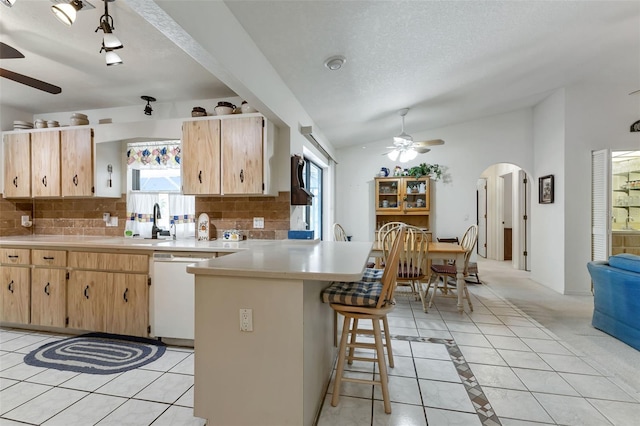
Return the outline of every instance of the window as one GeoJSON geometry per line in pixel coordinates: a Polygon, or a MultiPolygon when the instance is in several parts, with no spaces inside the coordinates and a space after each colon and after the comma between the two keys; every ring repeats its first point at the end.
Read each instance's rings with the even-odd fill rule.
{"type": "Polygon", "coordinates": [[[314,237],[322,239],[322,200],[323,196],[322,185],[323,178],[322,173],[323,172],[322,168],[315,163],[305,158],[304,174],[303,175],[305,188],[314,195],[312,205],[305,208],[304,220],[308,225],[308,229],[314,231],[314,237]]]}
{"type": "Polygon", "coordinates": [[[164,230],[173,230],[178,238],[193,237],[195,233],[195,197],[181,195],[180,140],[175,141],[162,141],[129,143],[127,149],[128,179],[127,204],[127,229],[146,237],[150,237],[153,218],[153,208],[156,203],[160,208],[160,217],[156,225],[164,230]]]}

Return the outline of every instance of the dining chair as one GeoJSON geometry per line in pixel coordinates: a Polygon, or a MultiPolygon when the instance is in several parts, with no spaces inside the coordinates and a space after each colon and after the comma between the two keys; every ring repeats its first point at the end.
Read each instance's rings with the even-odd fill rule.
{"type": "MultiPolygon", "coordinates": [[[[471,277],[471,276],[475,277],[475,282],[469,281],[467,279],[467,283],[482,284],[481,280],[479,279],[477,262],[469,262],[465,272],[465,280],[467,276],[471,277]]],[[[451,238],[437,238],[437,242],[445,242],[459,244],[459,240],[458,237],[453,237],[451,238]]],[[[449,261],[450,264],[455,264],[455,261],[449,261]]]]}
{"type": "MultiPolygon", "coordinates": [[[[384,237],[388,232],[393,230],[401,225],[406,225],[405,223],[397,221],[392,221],[394,222],[389,222],[382,225],[376,232],[375,239],[376,239],[375,243],[378,247],[382,249],[383,245],[384,237]]],[[[384,256],[381,258],[377,258],[375,262],[375,268],[384,268],[385,263],[384,262],[384,256]]],[[[387,251],[389,248],[387,246],[387,251]]]]}
{"type": "MultiPolygon", "coordinates": [[[[421,297],[421,285],[427,276],[428,270],[427,266],[429,235],[420,228],[410,225],[405,225],[406,233],[405,231],[404,243],[401,247],[398,262],[397,285],[410,287],[410,293],[418,301],[421,297]]],[[[383,259],[387,259],[389,243],[387,246],[383,246],[383,259]]],[[[397,233],[397,228],[391,228],[390,233],[397,233]]],[[[387,239],[392,241],[394,236],[387,239]]]]}
{"type": "Polygon", "coordinates": [[[338,223],[334,223],[333,227],[334,235],[334,240],[337,241],[348,241],[348,239],[345,231],[343,227],[338,223]]]}
{"type": "Polygon", "coordinates": [[[338,361],[335,374],[333,393],[331,403],[333,407],[338,406],[342,382],[348,382],[364,384],[381,385],[385,413],[390,414],[391,409],[388,385],[388,375],[384,352],[386,346],[389,366],[393,368],[393,359],[390,335],[385,329],[384,343],[380,326],[380,322],[386,322],[387,314],[395,308],[394,292],[400,253],[405,237],[406,228],[401,225],[396,234],[388,233],[385,238],[395,237],[392,243],[388,258],[388,262],[380,282],[334,282],[322,292],[323,301],[330,303],[331,308],[344,316],[343,325],[338,352],[338,361]],[[374,377],[370,380],[348,377],[344,377],[345,361],[351,364],[354,360],[377,363],[379,372],[379,381],[374,377]],[[355,348],[373,350],[373,357],[361,356],[356,356],[355,348]],[[373,335],[375,344],[356,340],[358,335],[373,335]],[[361,320],[372,320],[373,330],[358,327],[361,320]]]}
{"type": "MultiPolygon", "coordinates": [[[[440,290],[442,297],[457,297],[457,293],[450,291],[457,287],[457,264],[433,264],[431,267],[431,276],[428,282],[425,294],[426,296],[431,288],[431,292],[428,306],[430,309],[436,295],[440,290]],[[449,285],[449,279],[456,279],[456,285],[449,285]]],[[[466,231],[461,241],[461,245],[464,249],[465,253],[464,258],[464,276],[468,275],[468,268],[469,260],[477,242],[477,237],[478,229],[477,225],[473,224],[466,231]]],[[[473,307],[465,281],[463,281],[463,286],[461,290],[464,298],[469,305],[470,311],[473,311],[473,307]]]]}

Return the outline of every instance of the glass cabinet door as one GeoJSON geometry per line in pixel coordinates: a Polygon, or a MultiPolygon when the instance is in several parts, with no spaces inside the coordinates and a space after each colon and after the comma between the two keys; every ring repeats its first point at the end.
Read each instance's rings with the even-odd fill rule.
{"type": "Polygon", "coordinates": [[[430,207],[429,184],[429,179],[426,177],[416,178],[406,177],[402,179],[402,191],[404,195],[403,200],[404,204],[404,208],[406,211],[413,210],[429,211],[430,207]]]}
{"type": "Polygon", "coordinates": [[[394,179],[391,178],[387,179],[376,179],[376,206],[377,210],[390,211],[400,210],[401,208],[400,196],[399,179],[394,179]]]}

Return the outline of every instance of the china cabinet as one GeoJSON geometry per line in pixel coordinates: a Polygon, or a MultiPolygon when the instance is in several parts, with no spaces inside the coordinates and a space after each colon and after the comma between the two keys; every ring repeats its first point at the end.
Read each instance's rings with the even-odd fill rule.
{"type": "Polygon", "coordinates": [[[417,178],[409,176],[401,177],[386,177],[375,178],[375,197],[376,229],[388,222],[399,221],[423,228],[429,229],[430,209],[431,205],[430,198],[430,179],[426,177],[417,178]]]}

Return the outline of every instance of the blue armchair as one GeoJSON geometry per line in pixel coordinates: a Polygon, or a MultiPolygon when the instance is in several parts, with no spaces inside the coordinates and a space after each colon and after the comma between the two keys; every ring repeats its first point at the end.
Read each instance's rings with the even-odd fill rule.
{"type": "Polygon", "coordinates": [[[626,253],[609,257],[609,262],[599,261],[588,262],[587,267],[592,279],[594,295],[594,311],[592,319],[592,326],[613,336],[640,351],[640,256],[626,253]]]}

